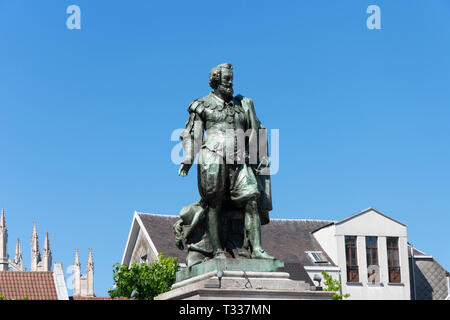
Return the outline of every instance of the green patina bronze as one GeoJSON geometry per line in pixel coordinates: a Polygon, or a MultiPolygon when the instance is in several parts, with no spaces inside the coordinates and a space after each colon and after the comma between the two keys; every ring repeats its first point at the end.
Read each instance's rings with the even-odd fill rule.
{"type": "Polygon", "coordinates": [[[203,97],[195,100],[188,107],[189,118],[181,135],[185,155],[178,174],[186,177],[198,152],[198,187],[201,199],[195,203],[185,206],[180,213],[180,217],[174,226],[177,247],[182,250],[187,247],[188,253],[186,261],[188,269],[181,272],[180,278],[201,274],[213,266],[217,267],[224,263],[235,268],[243,268],[247,271],[274,271],[272,267],[276,265],[282,266],[282,262],[268,262],[264,260],[275,260],[263,248],[261,242],[261,225],[269,223],[269,213],[272,209],[271,190],[266,131],[256,115],[252,100],[241,95],[233,96],[233,66],[227,63],[213,68],[209,74],[210,84],[214,91],[203,97]],[[237,261],[228,263],[216,261],[221,260],[225,261],[231,258],[237,261]]]}
{"type": "Polygon", "coordinates": [[[189,267],[177,272],[176,277],[176,282],[178,282],[213,271],[218,270],[224,271],[225,270],[229,271],[262,272],[271,272],[275,271],[279,268],[284,266],[283,262],[278,260],[266,259],[211,259],[199,264],[189,267]]]}

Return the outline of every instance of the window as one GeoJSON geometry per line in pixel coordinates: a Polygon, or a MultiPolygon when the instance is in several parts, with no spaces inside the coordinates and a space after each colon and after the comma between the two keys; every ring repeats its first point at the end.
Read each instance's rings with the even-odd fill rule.
{"type": "Polygon", "coordinates": [[[400,283],[401,281],[400,270],[399,258],[398,241],[398,237],[388,237],[387,240],[387,248],[388,262],[389,282],[392,283],[400,283]]]}
{"type": "Polygon", "coordinates": [[[359,282],[359,277],[357,261],[357,255],[356,236],[345,236],[345,249],[346,253],[347,271],[347,282],[355,282],[355,283],[359,282]]]}
{"type": "Polygon", "coordinates": [[[307,253],[311,260],[315,263],[328,263],[328,261],[323,254],[322,251],[309,251],[305,252],[307,253]]]}
{"type": "Polygon", "coordinates": [[[376,236],[367,236],[366,239],[366,252],[368,280],[369,283],[375,284],[380,282],[379,268],[378,261],[377,238],[376,236]]]}
{"type": "Polygon", "coordinates": [[[145,256],[141,256],[140,259],[140,263],[144,263],[145,262],[146,264],[147,260],[147,255],[143,255],[145,256]]]}

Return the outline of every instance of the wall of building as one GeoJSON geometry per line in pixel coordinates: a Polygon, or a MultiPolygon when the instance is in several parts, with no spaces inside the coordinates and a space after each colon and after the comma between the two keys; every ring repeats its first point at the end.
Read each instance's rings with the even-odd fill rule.
{"type": "Polygon", "coordinates": [[[306,266],[304,267],[308,275],[313,282],[316,287],[318,285],[317,281],[314,280],[316,276],[318,276],[322,279],[320,284],[323,288],[324,286],[324,278],[322,274],[322,270],[328,273],[333,279],[342,282],[341,275],[341,271],[340,267],[332,266],[306,266]]]}
{"type": "Polygon", "coordinates": [[[320,244],[337,265],[341,268],[341,280],[343,293],[350,293],[350,299],[394,299],[406,300],[410,299],[410,288],[406,226],[390,219],[374,211],[370,211],[353,218],[336,223],[334,228],[328,227],[317,231],[314,235],[320,244]],[[386,241],[387,237],[399,237],[399,258],[401,277],[401,283],[395,284],[389,283],[388,274],[388,265],[386,241]],[[347,282],[345,242],[345,236],[357,236],[357,257],[359,272],[359,283],[352,284],[347,282]],[[365,238],[366,236],[377,236],[378,259],[380,280],[379,284],[372,284],[368,282],[367,269],[366,247],[365,238]]]}
{"type": "Polygon", "coordinates": [[[139,228],[138,235],[136,241],[136,243],[133,249],[133,252],[131,256],[130,265],[136,262],[136,263],[140,264],[142,256],[147,256],[147,261],[145,262],[151,262],[155,260],[157,258],[154,253],[150,246],[146,237],[143,230],[139,228]]]}
{"type": "Polygon", "coordinates": [[[337,256],[338,252],[337,250],[336,233],[336,226],[333,224],[319,230],[315,232],[314,231],[314,236],[331,260],[336,263],[338,258],[337,256]]]}

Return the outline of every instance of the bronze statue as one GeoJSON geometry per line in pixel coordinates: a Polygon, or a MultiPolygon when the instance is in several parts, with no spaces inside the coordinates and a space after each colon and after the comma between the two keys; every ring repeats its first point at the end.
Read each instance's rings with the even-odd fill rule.
{"type": "Polygon", "coordinates": [[[186,244],[188,250],[187,265],[191,266],[212,258],[222,259],[228,256],[232,258],[273,259],[261,246],[261,225],[269,222],[269,212],[272,208],[269,168],[267,149],[267,135],[256,115],[252,100],[241,95],[233,96],[233,68],[231,64],[223,63],[210,70],[209,83],[213,91],[204,97],[194,100],[188,107],[189,117],[181,137],[185,156],[178,173],[185,177],[191,167],[197,153],[199,153],[198,164],[198,187],[201,198],[198,202],[188,205],[181,210],[179,219],[174,226],[177,246],[182,250],[186,244]],[[204,141],[204,130],[208,136],[204,141]]]}

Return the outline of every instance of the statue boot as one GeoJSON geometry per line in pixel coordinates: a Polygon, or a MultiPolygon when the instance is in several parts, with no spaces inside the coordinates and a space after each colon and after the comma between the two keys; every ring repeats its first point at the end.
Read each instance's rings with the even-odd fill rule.
{"type": "Polygon", "coordinates": [[[267,253],[262,247],[257,247],[259,248],[253,248],[251,256],[252,259],[269,259],[274,260],[275,258],[267,253]]]}
{"type": "Polygon", "coordinates": [[[245,226],[248,236],[250,244],[252,250],[251,257],[253,259],[274,259],[276,258],[270,255],[262,248],[261,243],[261,227],[260,218],[259,214],[257,210],[256,201],[251,201],[246,205],[245,222],[245,226]]]}

